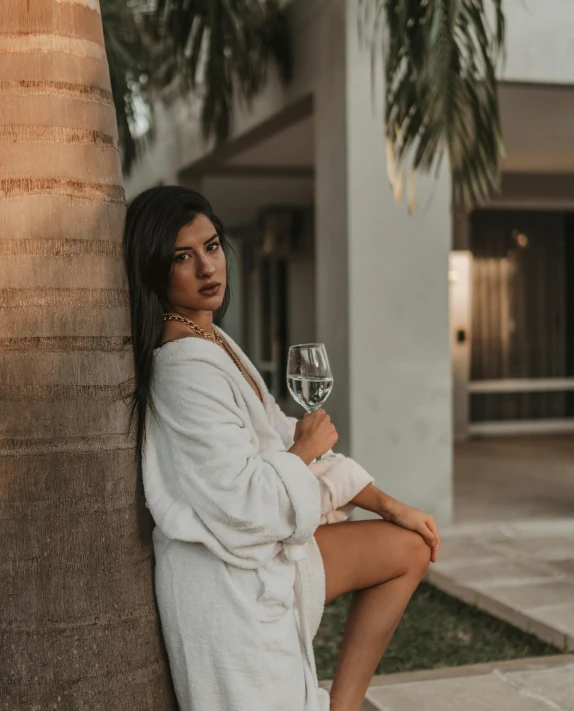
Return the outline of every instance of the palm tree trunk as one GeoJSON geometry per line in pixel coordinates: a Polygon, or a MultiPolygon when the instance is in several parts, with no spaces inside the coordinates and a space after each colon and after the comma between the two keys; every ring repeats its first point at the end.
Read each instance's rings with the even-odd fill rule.
{"type": "Polygon", "coordinates": [[[3,308],[0,314],[0,539],[3,551],[0,560],[0,708],[15,711],[33,709],[132,711],[166,711],[175,707],[155,606],[149,526],[140,528],[141,495],[137,493],[133,439],[127,439],[128,411],[117,386],[132,377],[126,285],[121,263],[121,238],[125,208],[117,134],[98,0],[3,0],[0,21],[0,295],[3,308]]]}

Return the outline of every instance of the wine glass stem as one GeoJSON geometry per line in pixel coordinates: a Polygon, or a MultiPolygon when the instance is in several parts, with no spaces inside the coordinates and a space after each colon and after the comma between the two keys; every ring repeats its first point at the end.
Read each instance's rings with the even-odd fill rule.
{"type": "MultiPolygon", "coordinates": [[[[320,455],[313,460],[312,460],[313,462],[322,461],[324,457],[324,455],[320,455]]],[[[313,410],[318,409],[318,407],[316,407],[308,410],[309,413],[315,411],[313,410]]]]}

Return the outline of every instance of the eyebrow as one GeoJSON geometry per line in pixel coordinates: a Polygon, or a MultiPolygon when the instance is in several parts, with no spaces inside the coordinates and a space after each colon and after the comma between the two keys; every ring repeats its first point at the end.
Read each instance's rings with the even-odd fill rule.
{"type": "MultiPolygon", "coordinates": [[[[216,233],[213,235],[204,242],[204,245],[206,245],[210,242],[219,237],[220,236],[216,233]]],[[[175,252],[177,252],[183,250],[189,250],[193,249],[192,247],[188,246],[181,246],[183,247],[179,247],[175,248],[175,252]]]]}

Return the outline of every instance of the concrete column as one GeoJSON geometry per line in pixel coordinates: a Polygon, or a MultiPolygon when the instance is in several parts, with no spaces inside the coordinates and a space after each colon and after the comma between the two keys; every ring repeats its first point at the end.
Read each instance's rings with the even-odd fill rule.
{"type": "Polygon", "coordinates": [[[360,45],[357,26],[358,0],[332,0],[322,6],[322,28],[318,36],[320,65],[315,101],[317,338],[327,345],[335,379],[334,390],[326,406],[340,434],[338,449],[360,461],[374,476],[379,487],[396,498],[433,514],[440,523],[451,521],[452,499],[451,369],[449,348],[448,257],[451,241],[451,184],[446,164],[437,179],[417,177],[417,211],[409,216],[405,202],[397,206],[387,179],[382,107],[382,77],[377,76],[375,96],[372,91],[369,51],[360,45]]]}

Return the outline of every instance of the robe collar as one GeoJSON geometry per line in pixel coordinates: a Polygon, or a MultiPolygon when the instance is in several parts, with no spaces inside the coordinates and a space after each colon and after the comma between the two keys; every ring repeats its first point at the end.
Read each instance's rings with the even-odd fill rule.
{"type": "MultiPolygon", "coordinates": [[[[228,372],[232,372],[234,377],[238,377],[244,380],[252,398],[263,408],[268,419],[272,424],[274,421],[274,416],[273,409],[271,405],[269,393],[265,382],[257,369],[252,362],[234,340],[222,329],[214,323],[214,327],[226,341],[234,352],[245,369],[255,382],[262,396],[263,401],[258,397],[249,383],[245,380],[244,376],[239,370],[236,364],[224,348],[209,339],[192,336],[188,336],[167,342],[170,343],[178,343],[185,340],[191,340],[204,343],[206,347],[214,349],[214,355],[221,366],[225,368],[228,372]]],[[[168,343],[154,350],[156,353],[162,350],[168,343]]]]}
{"type": "MultiPolygon", "coordinates": [[[[214,327],[227,342],[234,352],[247,372],[252,377],[262,395],[263,403],[259,398],[247,382],[247,385],[252,394],[259,403],[264,409],[268,417],[271,418],[271,405],[268,390],[266,384],[258,370],[244,352],[230,336],[218,326],[214,325],[214,327]]],[[[230,363],[233,368],[238,371],[241,378],[244,378],[243,374],[239,372],[236,364],[232,360],[227,352],[220,346],[212,342],[223,354],[230,363]]]]}

